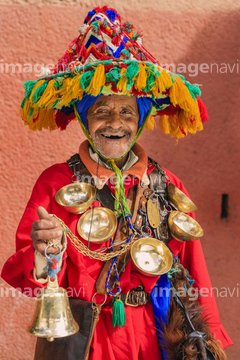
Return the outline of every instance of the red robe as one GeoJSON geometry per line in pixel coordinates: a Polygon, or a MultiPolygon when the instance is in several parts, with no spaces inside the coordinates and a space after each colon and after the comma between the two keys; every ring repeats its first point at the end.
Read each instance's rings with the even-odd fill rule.
{"type": "MultiPolygon", "coordinates": [[[[30,235],[32,222],[38,219],[37,210],[39,206],[45,207],[48,212],[56,215],[65,222],[74,234],[78,236],[76,228],[80,216],[69,213],[56,203],[54,196],[59,189],[71,182],[72,172],[66,163],[54,165],[43,172],[37,181],[18,228],[16,238],[16,253],[8,259],[3,268],[2,273],[2,278],[12,286],[19,289],[28,296],[31,290],[35,297],[38,289],[44,286],[33,279],[34,260],[34,251],[30,235]]],[[[133,360],[154,359],[161,359],[153,315],[151,303],[136,308],[125,305],[126,319],[126,325],[121,328],[113,329],[111,322],[112,306],[102,308],[101,316],[96,328],[92,344],[90,360],[118,360],[129,359],[133,360]]],[[[92,260],[76,251],[73,245],[68,241],[67,249],[63,257],[63,264],[58,276],[59,286],[67,288],[69,295],[90,301],[96,291],[95,283],[102,266],[102,262],[98,260],[92,260]]],[[[171,239],[169,243],[174,255],[178,255],[184,267],[188,269],[198,288],[206,288],[211,289],[211,284],[206,265],[200,241],[182,242],[171,239]]],[[[214,295],[206,297],[201,297],[201,303],[204,307],[204,313],[209,319],[209,324],[215,338],[220,340],[224,348],[232,344],[232,343],[221,323],[214,295]]],[[[126,293],[135,287],[143,284],[146,291],[150,293],[159,277],[149,277],[141,274],[135,269],[130,259],[120,279],[122,293],[126,293]]],[[[145,169],[149,173],[153,170],[153,166],[148,166],[146,152],[136,143],[133,148],[134,153],[139,157],[139,161],[128,171],[128,177],[125,182],[125,189],[127,194],[130,187],[142,180],[145,169]]],[[[88,142],[86,141],[80,145],[80,157],[93,176],[97,174],[97,164],[90,158],[88,150],[88,142]]],[[[169,171],[164,169],[171,182],[188,195],[180,180],[169,171]]],[[[113,175],[113,172],[100,166],[98,170],[98,177],[104,176],[108,178],[113,175]]],[[[106,242],[102,244],[91,244],[89,249],[94,250],[102,246],[106,246],[106,242]]],[[[95,301],[102,302],[103,297],[99,296],[95,301]]],[[[81,239],[84,244],[88,243],[81,239]]]]}

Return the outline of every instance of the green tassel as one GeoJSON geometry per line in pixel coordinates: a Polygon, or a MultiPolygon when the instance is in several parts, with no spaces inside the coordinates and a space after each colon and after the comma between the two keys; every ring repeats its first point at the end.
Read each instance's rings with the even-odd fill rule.
{"type": "Polygon", "coordinates": [[[122,70],[116,67],[115,67],[113,68],[107,73],[106,74],[106,83],[107,83],[111,81],[115,83],[116,85],[120,79],[120,71],[122,70]]]}
{"type": "Polygon", "coordinates": [[[112,322],[113,327],[119,326],[117,327],[122,327],[125,325],[126,321],[126,319],[124,305],[120,298],[116,297],[114,299],[113,309],[112,322]]]}
{"type": "Polygon", "coordinates": [[[33,88],[37,82],[38,81],[34,81],[30,80],[29,81],[25,81],[23,84],[23,85],[25,89],[25,94],[24,98],[26,99],[27,97],[28,99],[31,94],[33,88]]]}
{"type": "Polygon", "coordinates": [[[128,91],[131,91],[132,87],[134,83],[134,79],[137,74],[138,74],[139,70],[139,65],[136,63],[131,63],[127,68],[126,75],[125,75],[128,81],[127,88],[128,91]]]}
{"type": "Polygon", "coordinates": [[[94,76],[95,70],[91,70],[93,71],[89,71],[82,74],[80,79],[80,83],[83,90],[84,90],[88,87],[93,76],[94,76]]]}
{"type": "Polygon", "coordinates": [[[36,104],[44,92],[47,86],[48,86],[48,82],[50,82],[46,80],[45,82],[34,91],[33,98],[34,103],[36,104]]]}

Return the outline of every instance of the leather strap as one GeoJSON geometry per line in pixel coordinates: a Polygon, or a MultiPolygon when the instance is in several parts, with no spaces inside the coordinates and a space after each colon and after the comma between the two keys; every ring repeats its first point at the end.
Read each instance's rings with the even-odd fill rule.
{"type": "Polygon", "coordinates": [[[86,355],[84,360],[88,360],[89,358],[90,352],[90,348],[94,333],[97,323],[98,323],[101,310],[102,305],[96,305],[94,302],[93,305],[93,320],[90,333],[86,350],[86,355]]]}
{"type": "MultiPolygon", "coordinates": [[[[73,173],[78,181],[82,182],[86,182],[91,184],[94,185],[94,181],[92,176],[82,161],[78,153],[76,153],[68,160],[67,161],[68,165],[73,172],[73,173]]],[[[108,208],[113,211],[114,211],[114,199],[113,195],[111,191],[107,185],[103,185],[105,186],[101,189],[97,189],[96,187],[96,200],[104,207],[108,208]]]]}
{"type": "Polygon", "coordinates": [[[150,188],[158,197],[157,206],[160,213],[160,220],[161,218],[160,224],[157,229],[153,229],[154,236],[158,239],[162,241],[166,244],[170,238],[170,235],[168,227],[168,212],[167,208],[168,206],[166,186],[166,176],[164,171],[160,165],[150,158],[148,158],[149,162],[155,166],[155,168],[149,175],[150,184],[150,188]]]}
{"type": "MultiPolygon", "coordinates": [[[[103,265],[97,280],[96,283],[96,289],[97,293],[104,294],[106,292],[105,288],[106,278],[112,262],[112,260],[107,260],[103,265]]],[[[128,196],[128,204],[131,212],[135,217],[134,206],[137,200],[138,191],[139,185],[130,188],[128,196]]],[[[118,272],[119,276],[125,269],[130,257],[130,251],[126,251],[125,253],[118,257],[116,265],[117,265],[118,272]]],[[[119,223],[118,229],[115,236],[114,243],[120,242],[127,237],[125,225],[121,216],[119,223]]],[[[109,287],[111,291],[115,287],[116,279],[115,271],[113,271],[110,276],[109,283],[109,287]]],[[[113,246],[113,252],[119,249],[121,245],[116,245],[118,246],[113,246]]]]}

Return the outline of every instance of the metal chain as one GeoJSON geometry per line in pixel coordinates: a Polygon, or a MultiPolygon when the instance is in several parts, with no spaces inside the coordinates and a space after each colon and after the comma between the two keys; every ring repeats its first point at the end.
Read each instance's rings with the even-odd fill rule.
{"type": "Polygon", "coordinates": [[[71,232],[71,231],[63,221],[54,214],[50,215],[52,216],[58,220],[62,227],[66,235],[69,239],[78,252],[82,253],[85,256],[87,256],[92,259],[96,259],[98,260],[105,261],[109,260],[126,252],[128,249],[132,244],[134,242],[135,234],[134,234],[132,239],[129,243],[123,244],[120,250],[115,251],[108,253],[103,253],[105,254],[100,253],[97,251],[93,251],[83,244],[81,240],[71,232]]]}

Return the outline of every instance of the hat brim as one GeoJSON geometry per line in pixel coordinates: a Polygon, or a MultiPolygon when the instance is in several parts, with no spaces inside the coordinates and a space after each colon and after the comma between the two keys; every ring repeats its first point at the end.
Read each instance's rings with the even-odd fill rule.
{"type": "MultiPolygon", "coordinates": [[[[185,136],[188,132],[195,133],[203,128],[202,123],[207,120],[207,114],[203,104],[200,100],[200,90],[198,85],[190,84],[183,76],[175,74],[160,66],[146,61],[128,60],[107,60],[88,64],[83,66],[78,66],[77,61],[72,69],[67,71],[45,76],[37,81],[28,81],[24,83],[25,89],[25,96],[21,106],[20,113],[25,123],[32,130],[42,130],[43,128],[53,130],[59,128],[59,121],[56,122],[57,113],[59,114],[63,108],[71,107],[78,101],[82,99],[84,93],[95,96],[100,94],[107,95],[117,94],[129,96],[144,97],[151,97],[153,103],[151,115],[155,116],[160,115],[160,126],[163,132],[177,138],[185,136]]],[[[64,115],[69,123],[74,117],[72,113],[69,119],[69,116],[64,115]]]]}

